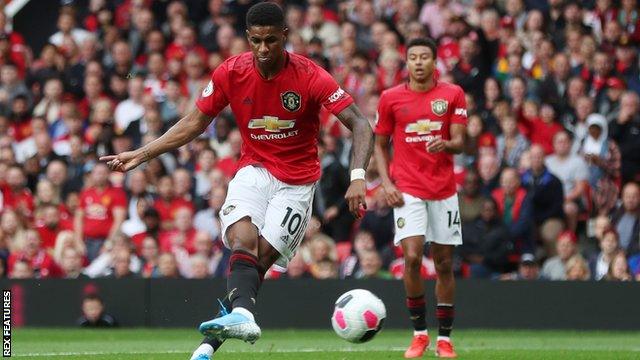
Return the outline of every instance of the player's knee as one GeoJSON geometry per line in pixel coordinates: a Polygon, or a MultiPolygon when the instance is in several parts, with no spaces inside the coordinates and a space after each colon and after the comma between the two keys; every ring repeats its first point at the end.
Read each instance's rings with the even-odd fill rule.
{"type": "Polygon", "coordinates": [[[411,252],[408,253],[406,253],[404,257],[405,261],[405,269],[408,271],[416,272],[415,271],[419,272],[422,262],[422,254],[415,253],[411,252]]]}
{"type": "Polygon", "coordinates": [[[452,273],[452,260],[448,258],[443,258],[445,259],[438,259],[434,261],[437,273],[440,274],[448,274],[452,273]]]}
{"type": "Polygon", "coordinates": [[[258,245],[258,233],[256,228],[251,222],[249,218],[245,218],[230,226],[226,234],[230,247],[233,251],[240,250],[252,253],[257,253],[258,245]]]}

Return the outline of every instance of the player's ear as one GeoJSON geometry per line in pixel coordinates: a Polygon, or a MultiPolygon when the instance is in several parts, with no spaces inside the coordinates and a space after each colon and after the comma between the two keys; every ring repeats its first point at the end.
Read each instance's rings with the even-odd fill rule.
{"type": "Polygon", "coordinates": [[[283,30],[283,36],[286,42],[287,36],[288,38],[289,29],[286,27],[284,27],[283,30]]]}

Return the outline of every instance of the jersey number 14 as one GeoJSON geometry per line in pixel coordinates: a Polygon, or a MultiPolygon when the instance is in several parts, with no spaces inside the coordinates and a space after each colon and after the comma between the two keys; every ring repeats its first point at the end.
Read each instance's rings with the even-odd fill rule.
{"type": "Polygon", "coordinates": [[[447,211],[448,217],[448,226],[451,227],[453,226],[451,225],[455,225],[459,226],[460,225],[460,221],[459,212],[457,211],[455,211],[455,213],[451,211],[447,211]]]}

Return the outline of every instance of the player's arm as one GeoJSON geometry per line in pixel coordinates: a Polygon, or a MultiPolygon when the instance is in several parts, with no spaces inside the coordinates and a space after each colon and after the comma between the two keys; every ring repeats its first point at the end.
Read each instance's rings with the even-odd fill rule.
{"type": "Polygon", "coordinates": [[[351,182],[346,194],[345,198],[348,204],[350,212],[357,218],[361,217],[359,210],[361,204],[366,209],[365,197],[366,191],[366,184],[364,178],[364,174],[355,174],[353,170],[356,169],[356,172],[366,170],[373,150],[373,133],[369,122],[359,109],[355,104],[351,104],[337,115],[338,119],[353,133],[353,149],[350,168],[352,171],[351,182]]]}
{"type": "Polygon", "coordinates": [[[388,168],[391,160],[390,155],[390,136],[380,134],[376,134],[375,141],[375,157],[378,171],[382,181],[383,190],[385,193],[385,197],[388,204],[393,207],[398,207],[404,205],[402,194],[395,186],[389,175],[388,168]]]}
{"type": "Polygon", "coordinates": [[[211,122],[213,117],[203,113],[196,106],[192,111],[181,119],[165,133],[160,137],[146,145],[136,150],[122,153],[118,155],[105,156],[100,158],[101,161],[108,161],[111,169],[117,171],[125,172],[133,169],[144,162],[148,161],[166,152],[174,150],[190,142],[204,131],[211,122]]]}
{"type": "Polygon", "coordinates": [[[436,153],[442,151],[452,154],[460,154],[463,150],[464,140],[466,132],[466,126],[462,124],[453,123],[450,127],[450,140],[444,140],[440,138],[436,139],[429,144],[427,150],[432,153],[436,153]]]}

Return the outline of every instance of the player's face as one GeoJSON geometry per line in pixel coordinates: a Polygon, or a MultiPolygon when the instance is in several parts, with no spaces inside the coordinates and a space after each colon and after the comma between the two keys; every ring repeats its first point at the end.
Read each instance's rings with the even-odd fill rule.
{"type": "Polygon", "coordinates": [[[425,46],[414,46],[409,49],[407,55],[407,64],[411,80],[413,81],[422,82],[429,80],[433,73],[435,66],[435,56],[429,47],[425,46]]]}
{"type": "Polygon", "coordinates": [[[284,29],[274,26],[252,26],[246,31],[249,44],[255,59],[260,65],[268,67],[276,64],[283,55],[285,41],[288,30],[285,27],[284,29]]]}

